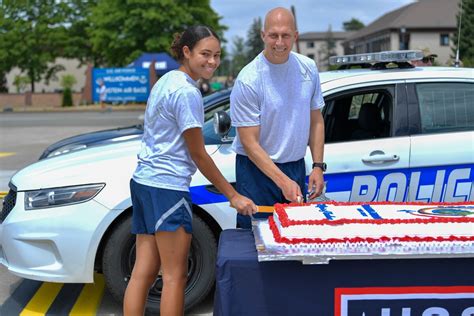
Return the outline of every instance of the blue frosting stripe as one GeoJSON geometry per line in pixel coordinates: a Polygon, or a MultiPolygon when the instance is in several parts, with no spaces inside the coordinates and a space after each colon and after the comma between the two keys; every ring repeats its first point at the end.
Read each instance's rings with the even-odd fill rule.
{"type": "Polygon", "coordinates": [[[364,210],[374,219],[382,219],[382,218],[370,205],[366,204],[362,205],[361,205],[364,210]]]}
{"type": "Polygon", "coordinates": [[[334,216],[334,214],[329,210],[328,209],[326,204],[315,204],[316,208],[320,208],[319,209],[321,212],[326,218],[326,219],[331,220],[335,219],[334,216]]]}

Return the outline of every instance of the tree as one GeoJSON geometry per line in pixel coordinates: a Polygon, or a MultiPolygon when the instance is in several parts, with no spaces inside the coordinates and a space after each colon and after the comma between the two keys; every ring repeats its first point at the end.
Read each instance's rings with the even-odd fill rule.
{"type": "Polygon", "coordinates": [[[0,93],[8,93],[7,81],[6,76],[4,73],[0,72],[0,93]]]}
{"type": "Polygon", "coordinates": [[[69,0],[68,2],[67,13],[65,19],[65,24],[68,25],[67,32],[67,36],[62,53],[63,57],[78,59],[82,65],[90,62],[95,65],[99,65],[103,62],[100,57],[100,55],[93,51],[91,42],[88,35],[88,29],[91,24],[91,17],[93,8],[97,5],[97,0],[90,0],[86,1],[80,0],[69,0]]]}
{"type": "Polygon", "coordinates": [[[16,87],[16,91],[17,93],[21,93],[24,92],[28,84],[30,84],[30,78],[26,76],[16,75],[13,81],[13,85],[16,87]]]}
{"type": "MultiPolygon", "coordinates": [[[[454,43],[453,54],[453,58],[455,58],[458,44],[459,25],[461,24],[461,28],[459,44],[459,56],[464,66],[469,67],[474,67],[474,0],[463,0],[462,7],[462,19],[460,19],[461,15],[461,11],[458,12],[457,17],[457,29],[452,39],[454,43]]],[[[461,2],[459,2],[459,6],[461,7],[461,2]]]]}
{"type": "Polygon", "coordinates": [[[335,49],[336,45],[336,41],[333,34],[331,25],[329,25],[328,29],[325,36],[324,42],[321,48],[320,52],[321,56],[319,60],[323,62],[322,67],[323,65],[325,69],[329,69],[329,57],[336,55],[335,49]]]}
{"type": "Polygon", "coordinates": [[[144,52],[157,52],[168,51],[172,40],[172,35],[177,32],[181,32],[188,26],[198,24],[208,25],[219,34],[223,33],[224,27],[219,24],[219,17],[210,6],[210,0],[198,0],[176,1],[165,0],[143,1],[127,1],[101,0],[91,9],[90,24],[87,29],[94,55],[103,62],[104,66],[125,66],[144,52]]]}
{"type": "Polygon", "coordinates": [[[22,72],[26,72],[31,85],[31,91],[35,92],[35,83],[43,78],[44,75],[47,81],[61,68],[54,64],[56,57],[60,55],[61,50],[67,37],[66,27],[64,23],[67,6],[66,2],[59,2],[52,0],[31,0],[27,1],[4,1],[0,9],[0,72],[9,72],[14,66],[19,67],[22,72]]]}
{"type": "Polygon", "coordinates": [[[363,23],[359,20],[355,18],[352,18],[351,20],[343,22],[343,29],[346,31],[356,31],[361,29],[365,27],[364,23],[363,23]]]}
{"type": "Polygon", "coordinates": [[[252,24],[249,29],[247,35],[247,39],[246,43],[247,47],[247,61],[249,62],[255,58],[258,54],[262,52],[264,48],[264,44],[261,37],[262,25],[262,21],[260,17],[254,19],[252,24]]]}
{"type": "Polygon", "coordinates": [[[246,49],[245,50],[244,38],[243,38],[239,36],[235,36],[233,40],[232,66],[232,70],[231,72],[234,77],[238,74],[243,67],[247,64],[247,57],[248,55],[246,49]]]}

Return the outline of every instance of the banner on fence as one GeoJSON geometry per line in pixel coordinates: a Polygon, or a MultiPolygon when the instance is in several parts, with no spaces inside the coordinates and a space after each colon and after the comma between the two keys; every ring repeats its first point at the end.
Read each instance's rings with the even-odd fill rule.
{"type": "Polygon", "coordinates": [[[100,92],[101,82],[103,82],[106,88],[105,102],[110,103],[146,102],[149,94],[149,70],[142,68],[94,68],[92,77],[93,81],[92,85],[93,91],[93,102],[100,102],[100,92]]]}

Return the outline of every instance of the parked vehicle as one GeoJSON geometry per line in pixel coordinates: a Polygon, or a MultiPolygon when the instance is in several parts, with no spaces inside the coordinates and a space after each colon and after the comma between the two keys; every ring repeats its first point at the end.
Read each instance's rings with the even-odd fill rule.
{"type": "MultiPolygon", "coordinates": [[[[325,160],[328,165],[325,175],[327,198],[339,201],[382,201],[449,202],[474,200],[474,69],[426,67],[422,68],[371,69],[367,68],[325,72],[320,74],[322,87],[326,105],[323,110],[326,131],[325,160]]],[[[122,299],[134,260],[134,238],[130,233],[131,204],[128,185],[136,164],[136,157],[140,144],[138,139],[85,149],[39,161],[21,170],[11,178],[10,187],[0,218],[0,261],[12,273],[25,278],[54,282],[93,282],[93,270],[103,271],[109,291],[118,299],[122,299]]],[[[235,213],[223,195],[198,172],[193,178],[190,189],[193,201],[194,231],[189,260],[189,271],[186,292],[186,309],[190,308],[207,296],[213,287],[218,236],[222,230],[235,227],[235,213]]],[[[213,116],[220,111],[229,110],[228,94],[223,100],[206,109],[204,132],[207,150],[228,180],[235,182],[235,156],[230,147],[229,137],[223,138],[214,133],[213,116]]],[[[158,310],[162,283],[159,278],[149,294],[148,304],[149,310],[158,310]]],[[[405,52],[395,55],[401,66],[411,53],[405,52]]],[[[312,162],[308,151],[306,162],[309,174],[312,162]]],[[[387,63],[392,60],[381,60],[373,53],[372,60],[387,63]]],[[[220,120],[215,121],[218,128],[220,120]]]]}
{"type": "MultiPolygon", "coordinates": [[[[132,140],[137,140],[141,139],[143,132],[143,125],[141,123],[132,126],[96,131],[82,134],[63,139],[48,146],[39,157],[39,160],[69,153],[74,151],[81,150],[92,147],[105,145],[120,142],[132,140]]],[[[219,103],[223,101],[228,102],[231,90],[227,89],[215,93],[204,98],[204,107],[212,109],[214,107],[219,105],[219,103]]]]}

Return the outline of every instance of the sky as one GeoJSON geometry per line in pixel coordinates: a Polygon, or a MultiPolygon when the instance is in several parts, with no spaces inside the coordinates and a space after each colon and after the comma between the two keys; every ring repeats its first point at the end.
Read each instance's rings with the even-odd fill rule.
{"type": "Polygon", "coordinates": [[[295,9],[296,20],[299,33],[312,32],[326,32],[330,24],[333,31],[343,31],[343,22],[351,20],[354,17],[367,25],[383,15],[410,3],[414,2],[414,0],[294,0],[290,1],[280,0],[241,0],[237,1],[221,0],[211,0],[211,7],[222,17],[221,24],[227,25],[229,29],[224,33],[230,47],[234,37],[239,36],[246,39],[248,30],[255,18],[259,17],[263,20],[268,10],[279,6],[289,8],[293,5],[295,9]]]}

